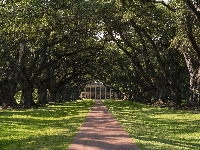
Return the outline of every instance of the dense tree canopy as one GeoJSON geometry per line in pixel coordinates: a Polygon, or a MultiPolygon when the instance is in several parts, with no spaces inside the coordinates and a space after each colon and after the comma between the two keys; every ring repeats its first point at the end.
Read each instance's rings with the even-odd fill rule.
{"type": "Polygon", "coordinates": [[[196,0],[175,0],[166,2],[162,1],[146,0],[137,1],[131,0],[100,1],[94,0],[59,0],[55,1],[49,0],[23,0],[19,1],[15,0],[10,1],[4,0],[0,2],[0,62],[0,103],[3,107],[20,105],[26,107],[41,104],[45,104],[49,101],[67,101],[78,98],[80,92],[89,80],[100,80],[111,85],[113,89],[117,92],[120,99],[122,94],[128,95],[128,98],[135,101],[152,104],[158,102],[179,106],[183,104],[190,106],[199,106],[200,102],[200,11],[200,3],[196,0]],[[20,99],[20,102],[16,103],[16,99],[20,99]]]}

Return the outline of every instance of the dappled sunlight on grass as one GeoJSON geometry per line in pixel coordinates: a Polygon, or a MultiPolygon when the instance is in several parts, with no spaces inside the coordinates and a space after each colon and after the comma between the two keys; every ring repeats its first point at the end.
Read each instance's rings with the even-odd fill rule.
{"type": "Polygon", "coordinates": [[[93,101],[87,101],[83,100],[85,101],[71,102],[67,103],[58,105],[50,105],[47,107],[42,107],[38,109],[20,110],[10,110],[0,111],[0,132],[1,130],[0,139],[0,144],[1,150],[11,150],[11,149],[15,150],[30,149],[39,150],[50,149],[48,150],[57,149],[66,149],[71,143],[74,137],[78,131],[93,104],[93,101]]]}
{"type": "Polygon", "coordinates": [[[165,108],[158,108],[155,106],[149,106],[131,102],[129,101],[111,101],[108,100],[103,102],[109,109],[115,117],[138,145],[142,150],[156,150],[154,149],[163,150],[196,150],[200,149],[200,114],[195,114],[191,112],[187,111],[173,110],[165,108]]]}

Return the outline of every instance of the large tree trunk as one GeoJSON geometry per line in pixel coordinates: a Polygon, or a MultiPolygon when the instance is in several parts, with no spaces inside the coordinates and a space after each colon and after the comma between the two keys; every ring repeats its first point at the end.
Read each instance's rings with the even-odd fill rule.
{"type": "Polygon", "coordinates": [[[185,46],[182,51],[185,58],[185,59],[187,66],[190,76],[190,85],[191,95],[188,101],[188,106],[195,106],[199,105],[200,99],[200,62],[196,59],[192,57],[188,51],[188,48],[185,46]]]}
{"type": "Polygon", "coordinates": [[[4,80],[6,81],[0,83],[1,84],[0,93],[0,106],[1,104],[3,108],[12,107],[13,107],[18,105],[15,98],[14,99],[15,94],[16,84],[8,80],[4,80]]]}
{"type": "Polygon", "coordinates": [[[193,106],[196,106],[200,104],[199,101],[200,103],[200,63],[198,63],[199,67],[195,68],[193,68],[193,70],[190,74],[190,84],[191,96],[189,100],[189,104],[193,106]]]}
{"type": "Polygon", "coordinates": [[[15,93],[15,91],[17,86],[15,82],[11,81],[10,82],[9,86],[10,84],[9,88],[9,92],[10,106],[13,107],[18,106],[18,102],[17,104],[15,97],[14,99],[15,93]]]}
{"type": "Polygon", "coordinates": [[[50,97],[49,101],[52,102],[56,102],[57,101],[56,96],[56,92],[53,88],[53,90],[51,89],[49,89],[50,97]]]}
{"type": "Polygon", "coordinates": [[[25,107],[29,107],[37,105],[36,104],[33,99],[33,94],[32,96],[33,92],[33,88],[30,84],[26,83],[23,83],[22,90],[21,100],[21,104],[25,107]]]}
{"type": "Polygon", "coordinates": [[[43,83],[39,85],[38,88],[38,93],[39,99],[37,103],[37,104],[41,104],[42,105],[47,104],[47,87],[45,83],[43,83]]]}
{"type": "Polygon", "coordinates": [[[18,75],[19,75],[20,81],[21,91],[22,89],[21,102],[19,103],[25,107],[27,107],[35,105],[35,103],[33,99],[32,92],[33,94],[33,88],[32,84],[30,80],[31,72],[31,70],[28,70],[26,67],[26,53],[27,55],[26,43],[20,43],[19,61],[18,63],[20,71],[18,75]]]}

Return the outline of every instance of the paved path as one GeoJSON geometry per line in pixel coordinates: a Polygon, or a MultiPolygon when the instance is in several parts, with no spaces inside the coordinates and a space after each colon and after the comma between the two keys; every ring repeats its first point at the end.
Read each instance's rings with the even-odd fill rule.
{"type": "Polygon", "coordinates": [[[111,114],[108,110],[102,103],[101,101],[97,100],[86,118],[86,119],[75,138],[72,143],[68,149],[69,150],[140,150],[137,146],[121,126],[118,122],[111,114]]]}

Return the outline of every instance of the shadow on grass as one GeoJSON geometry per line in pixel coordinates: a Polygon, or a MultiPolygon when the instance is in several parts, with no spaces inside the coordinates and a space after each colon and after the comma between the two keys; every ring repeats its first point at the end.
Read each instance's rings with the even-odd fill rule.
{"type": "Polygon", "coordinates": [[[81,101],[77,102],[70,102],[63,105],[51,105],[47,107],[36,109],[22,110],[0,111],[0,132],[1,130],[0,139],[0,144],[1,150],[9,150],[13,149],[14,150],[35,149],[40,150],[47,149],[51,150],[56,149],[66,149],[71,143],[73,139],[78,131],[91,107],[93,105],[93,101],[81,101]]]}
{"type": "Polygon", "coordinates": [[[191,112],[183,111],[172,110],[164,108],[158,108],[155,106],[149,106],[131,102],[127,101],[104,101],[104,103],[109,109],[115,117],[134,140],[142,150],[152,150],[159,149],[168,150],[175,149],[179,150],[183,149],[185,150],[189,149],[192,150],[196,150],[200,149],[200,125],[199,127],[200,122],[200,118],[199,114],[192,114],[191,112]]]}

